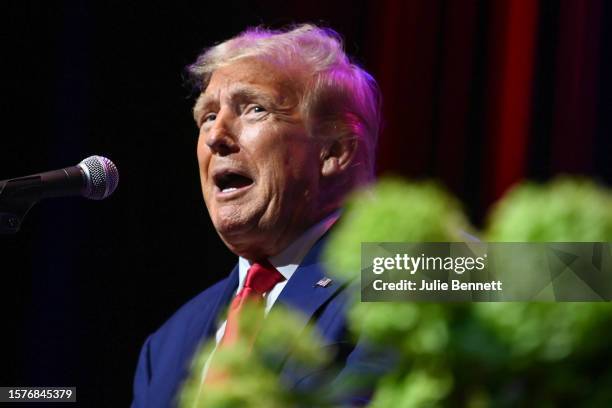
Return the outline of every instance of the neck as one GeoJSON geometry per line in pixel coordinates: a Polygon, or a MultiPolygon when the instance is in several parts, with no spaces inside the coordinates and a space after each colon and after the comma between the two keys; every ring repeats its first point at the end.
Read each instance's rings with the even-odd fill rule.
{"type": "Polygon", "coordinates": [[[291,230],[287,229],[283,231],[272,231],[268,232],[260,231],[256,235],[261,238],[254,243],[252,239],[241,243],[239,242],[226,243],[229,249],[237,255],[252,262],[271,258],[279,255],[303,236],[307,235],[321,223],[325,220],[326,224],[324,230],[321,234],[325,231],[335,222],[339,215],[337,208],[330,208],[329,210],[318,217],[314,221],[304,224],[299,228],[295,228],[291,230]]]}

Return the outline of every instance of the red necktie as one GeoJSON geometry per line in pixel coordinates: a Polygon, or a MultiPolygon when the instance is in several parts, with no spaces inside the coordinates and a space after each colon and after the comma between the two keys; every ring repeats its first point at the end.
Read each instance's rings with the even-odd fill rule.
{"type": "Polygon", "coordinates": [[[253,301],[257,302],[262,300],[265,293],[267,293],[278,283],[285,280],[284,276],[277,270],[266,260],[252,264],[247,273],[244,286],[233,300],[229,309],[224,335],[220,343],[221,347],[234,344],[239,337],[239,327],[238,323],[241,310],[244,304],[253,301]]]}

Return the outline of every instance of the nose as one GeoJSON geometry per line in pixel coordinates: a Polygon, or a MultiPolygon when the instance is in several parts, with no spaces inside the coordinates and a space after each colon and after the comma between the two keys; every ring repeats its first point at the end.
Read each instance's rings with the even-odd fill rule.
{"type": "Polygon", "coordinates": [[[238,151],[238,146],[235,135],[232,129],[230,114],[219,112],[216,118],[215,118],[213,126],[209,129],[205,136],[205,140],[206,144],[210,149],[213,154],[224,156],[234,153],[238,151]]]}

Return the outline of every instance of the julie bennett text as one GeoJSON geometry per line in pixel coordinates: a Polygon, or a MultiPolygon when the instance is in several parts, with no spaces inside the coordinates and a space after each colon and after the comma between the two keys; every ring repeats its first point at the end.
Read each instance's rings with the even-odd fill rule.
{"type": "Polygon", "coordinates": [[[502,291],[502,282],[498,280],[486,282],[464,282],[454,279],[450,283],[439,280],[434,280],[430,281],[422,280],[418,282],[405,279],[395,282],[387,282],[380,280],[374,280],[372,285],[375,291],[463,291],[502,291]]]}

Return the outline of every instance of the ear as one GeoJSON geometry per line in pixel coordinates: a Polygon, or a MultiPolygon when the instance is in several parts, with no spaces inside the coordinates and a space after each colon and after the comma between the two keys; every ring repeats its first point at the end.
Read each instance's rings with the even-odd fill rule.
{"type": "Polygon", "coordinates": [[[350,135],[338,138],[331,142],[322,153],[322,158],[321,175],[324,177],[328,177],[337,175],[343,172],[350,166],[357,149],[357,138],[353,135],[350,135]]]}

